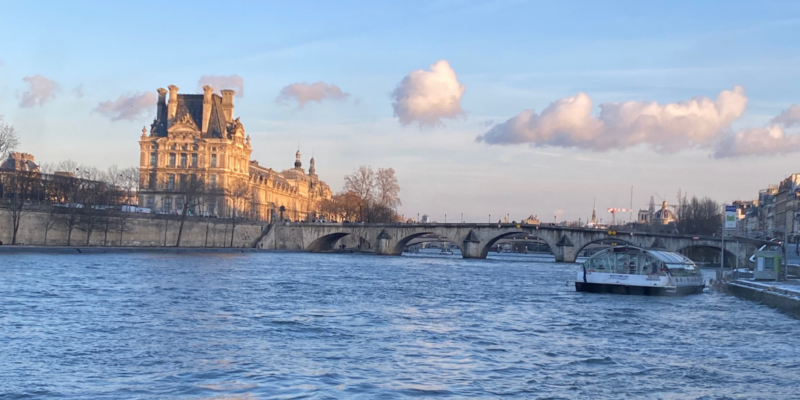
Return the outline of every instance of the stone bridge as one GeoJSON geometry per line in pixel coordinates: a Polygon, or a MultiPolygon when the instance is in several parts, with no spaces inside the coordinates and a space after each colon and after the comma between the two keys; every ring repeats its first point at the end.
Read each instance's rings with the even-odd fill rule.
{"type": "MultiPolygon", "coordinates": [[[[448,238],[460,248],[463,258],[485,259],[493,244],[507,236],[522,234],[530,238],[537,238],[547,243],[553,252],[557,262],[574,262],[577,256],[586,246],[603,241],[610,241],[619,245],[626,244],[647,248],[657,248],[678,252],[689,247],[708,247],[721,249],[722,243],[719,237],[677,235],[636,232],[615,232],[597,229],[513,224],[477,224],[461,223],[439,224],[347,224],[325,223],[279,223],[272,226],[256,246],[260,248],[320,252],[333,251],[337,242],[346,236],[351,235],[362,238],[375,253],[381,255],[400,255],[411,240],[427,234],[432,234],[448,238]]],[[[746,261],[756,248],[756,244],[744,238],[732,238],[725,241],[726,257],[735,257],[739,266],[747,265],[746,261]]]]}

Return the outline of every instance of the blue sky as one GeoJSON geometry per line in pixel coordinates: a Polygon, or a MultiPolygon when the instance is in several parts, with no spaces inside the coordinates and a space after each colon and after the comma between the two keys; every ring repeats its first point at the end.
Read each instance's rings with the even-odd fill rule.
{"type": "MultiPolygon", "coordinates": [[[[137,119],[114,121],[94,110],[101,102],[174,84],[184,93],[196,93],[202,75],[239,75],[244,81],[244,97],[236,97],[236,109],[254,146],[253,158],[276,169],[290,168],[298,142],[306,160],[315,153],[318,173],[337,191],[342,187],[342,176],[362,164],[395,168],[401,183],[404,215],[431,214],[435,220],[464,218],[474,221],[494,220],[509,212],[516,221],[534,213],[544,220],[587,218],[594,197],[599,208],[628,206],[630,186],[635,185],[635,208],[644,207],[652,194],[673,201],[678,190],[723,201],[754,198],[759,189],[797,171],[796,152],[711,159],[712,147],[694,146],[666,154],[644,145],[601,151],[579,146],[476,143],[475,138],[529,108],[540,113],[552,103],[582,92],[591,97],[596,114],[605,102],[679,102],[702,96],[714,100],[720,92],[742,85],[747,99],[746,110],[724,129],[734,131],[762,128],[789,106],[800,103],[800,43],[800,2],[688,1],[653,2],[487,1],[389,2],[18,2],[0,1],[0,113],[19,130],[23,149],[44,163],[70,159],[104,168],[113,163],[124,167],[138,163],[138,135],[154,116],[155,108],[137,119]],[[401,125],[393,112],[391,93],[411,71],[428,70],[439,60],[446,60],[465,89],[460,99],[462,113],[435,126],[401,125]],[[289,84],[322,81],[350,94],[344,101],[310,102],[301,108],[274,102],[280,91],[289,84]],[[22,78],[39,74],[57,83],[60,89],[42,105],[20,107],[21,97],[29,88],[22,78]]],[[[797,133],[796,126],[785,128],[788,135],[797,133]]]]}

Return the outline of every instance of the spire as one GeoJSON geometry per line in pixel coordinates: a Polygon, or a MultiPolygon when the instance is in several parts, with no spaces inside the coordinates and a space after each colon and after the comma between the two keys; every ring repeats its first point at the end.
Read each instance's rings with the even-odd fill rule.
{"type": "Polygon", "coordinates": [[[596,208],[596,199],[593,199],[593,208],[592,215],[590,223],[592,225],[597,225],[596,208]]]}
{"type": "Polygon", "coordinates": [[[298,145],[298,149],[296,153],[296,160],[294,164],[295,168],[300,169],[302,166],[301,157],[301,153],[298,145]]]}
{"type": "Polygon", "coordinates": [[[312,158],[310,159],[309,174],[311,175],[315,175],[315,160],[312,151],[312,158]]]}

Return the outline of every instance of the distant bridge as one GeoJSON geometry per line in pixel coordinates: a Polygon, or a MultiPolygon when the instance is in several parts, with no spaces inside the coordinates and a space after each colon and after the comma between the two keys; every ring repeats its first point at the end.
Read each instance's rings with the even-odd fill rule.
{"type": "MultiPolygon", "coordinates": [[[[447,238],[460,248],[463,258],[485,259],[492,246],[500,240],[509,236],[522,234],[532,239],[536,238],[548,244],[555,256],[556,262],[574,262],[578,254],[587,246],[600,242],[610,242],[648,248],[659,248],[676,252],[691,247],[707,247],[721,249],[723,244],[719,237],[679,235],[621,231],[616,232],[596,229],[516,224],[472,224],[466,223],[402,224],[348,224],[326,223],[279,223],[272,226],[255,246],[265,249],[302,250],[312,252],[334,251],[337,242],[346,236],[351,235],[364,239],[378,255],[401,255],[404,248],[413,240],[429,234],[447,238]]],[[[727,257],[735,257],[740,265],[745,265],[747,257],[754,252],[758,241],[741,238],[726,238],[724,245],[727,257]]]]}

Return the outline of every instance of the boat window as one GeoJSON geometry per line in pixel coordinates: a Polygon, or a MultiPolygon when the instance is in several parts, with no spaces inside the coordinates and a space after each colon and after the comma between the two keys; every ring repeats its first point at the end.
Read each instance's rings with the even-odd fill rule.
{"type": "Polygon", "coordinates": [[[608,272],[610,271],[608,259],[609,253],[607,252],[601,252],[590,258],[587,262],[587,269],[593,270],[599,272],[608,272]]]}
{"type": "Polygon", "coordinates": [[[683,277],[698,276],[702,274],[698,269],[691,265],[683,264],[667,264],[671,275],[675,277],[683,277]]]}

